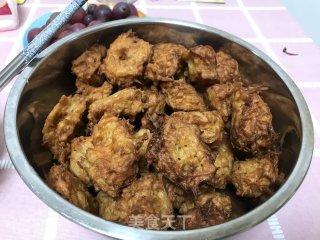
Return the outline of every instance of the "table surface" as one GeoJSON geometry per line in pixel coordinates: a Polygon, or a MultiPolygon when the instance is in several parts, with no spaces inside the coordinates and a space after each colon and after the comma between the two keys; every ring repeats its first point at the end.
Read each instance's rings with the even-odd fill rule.
{"type": "MultiPolygon", "coordinates": [[[[320,167],[320,110],[317,106],[320,101],[320,77],[320,50],[282,4],[280,0],[226,0],[226,4],[213,4],[182,2],[171,0],[141,0],[136,3],[137,7],[151,17],[163,17],[181,19],[201,23],[221,29],[234,34],[251,43],[263,51],[284,68],[298,86],[306,99],[312,115],[315,133],[315,150],[310,169],[304,181],[299,189],[289,202],[280,210],[268,219],[250,230],[232,237],[229,239],[320,239],[319,220],[320,210],[320,192],[313,188],[319,179],[320,167]],[[289,51],[300,54],[296,56],[285,55],[282,51],[285,46],[289,51]]],[[[34,195],[23,182],[13,168],[4,144],[3,128],[1,125],[0,133],[0,238],[5,240],[34,239],[48,240],[77,239],[109,239],[75,224],[61,216],[49,208],[34,195]]],[[[67,0],[28,0],[25,4],[19,7],[21,24],[18,30],[0,33],[0,70],[22,49],[22,39],[24,32],[33,20],[47,12],[62,7],[67,4],[67,0]]],[[[0,124],[2,125],[3,114],[7,97],[12,85],[12,82],[0,93],[0,124]]]]}

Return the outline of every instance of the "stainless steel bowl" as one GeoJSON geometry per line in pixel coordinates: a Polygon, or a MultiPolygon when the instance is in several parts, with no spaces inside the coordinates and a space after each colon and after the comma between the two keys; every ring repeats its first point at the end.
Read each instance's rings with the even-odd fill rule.
{"type": "Polygon", "coordinates": [[[35,194],[50,207],[72,221],[99,233],[122,239],[216,239],[229,236],[252,227],[267,218],[279,209],[291,198],[302,182],[310,164],[314,145],[312,123],[309,111],[305,101],[299,90],[288,75],[274,62],[266,55],[258,49],[237,37],[222,31],[202,25],[174,20],[145,18],[147,19],[132,19],[117,21],[93,27],[69,36],[51,46],[39,54],[20,75],[13,86],[7,101],[4,123],[5,138],[9,154],[16,169],[24,181],[35,194]],[[50,156],[41,146],[41,131],[45,118],[62,94],[68,94],[74,91],[74,78],[70,71],[71,61],[78,56],[96,41],[108,44],[120,34],[131,29],[142,38],[152,43],[163,42],[176,42],[189,47],[198,44],[210,44],[216,49],[226,49],[239,63],[241,72],[253,83],[262,83],[270,88],[263,96],[271,108],[274,119],[274,127],[279,134],[282,150],[280,158],[280,170],[286,174],[286,181],[271,198],[242,216],[223,224],[202,229],[183,231],[153,231],[133,228],[107,221],[83,211],[65,200],[49,188],[43,180],[48,171],[50,156]]]}

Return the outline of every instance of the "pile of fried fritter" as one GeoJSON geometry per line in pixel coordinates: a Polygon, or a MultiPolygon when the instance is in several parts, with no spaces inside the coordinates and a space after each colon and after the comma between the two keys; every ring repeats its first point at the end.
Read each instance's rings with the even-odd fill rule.
{"type": "Polygon", "coordinates": [[[48,185],[68,201],[85,210],[108,220],[131,226],[157,230],[178,229],[195,229],[219,224],[229,220],[233,210],[233,195],[250,199],[262,197],[270,192],[278,177],[278,161],[277,136],[272,125],[272,115],[268,106],[259,93],[266,89],[262,86],[247,86],[239,70],[237,61],[224,51],[216,51],[209,45],[198,45],[189,49],[179,44],[169,43],[150,44],[129,31],[118,36],[108,47],[96,43],[72,62],[72,72],[76,77],[76,94],[68,96],[63,95],[47,117],[43,129],[43,144],[53,155],[53,164],[47,178],[48,185]]]}

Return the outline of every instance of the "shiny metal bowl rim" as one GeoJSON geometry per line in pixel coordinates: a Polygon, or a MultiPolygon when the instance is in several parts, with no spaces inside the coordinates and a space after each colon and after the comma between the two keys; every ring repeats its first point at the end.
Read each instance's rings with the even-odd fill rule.
{"type": "Polygon", "coordinates": [[[113,237],[123,239],[216,239],[226,237],[253,227],[267,218],[282,207],[293,195],[297,190],[302,182],[308,170],[311,161],[314,144],[313,127],[311,117],[306,103],[299,89],[292,80],[271,58],[255,47],[243,40],[229,33],[214,28],[199,24],[184,21],[156,18],[146,18],[144,19],[125,19],[91,27],[62,39],[41,52],[38,56],[20,75],[13,86],[7,100],[4,119],[4,129],[6,146],[12,161],[16,169],[20,176],[27,185],[40,199],[57,212],[66,217],[74,222],[99,233],[113,237]],[[296,165],[291,174],[283,186],[267,201],[253,210],[235,219],[220,225],[200,229],[183,231],[159,231],[139,229],[133,228],[104,220],[80,209],[69,203],[48,187],[29,163],[19,142],[19,138],[16,123],[17,112],[21,93],[33,71],[39,62],[62,45],[67,43],[81,36],[94,32],[114,27],[137,23],[140,24],[169,24],[192,28],[217,34],[223,37],[243,46],[259,57],[271,67],[280,77],[291,93],[297,105],[301,118],[302,140],[300,153],[296,165]]]}

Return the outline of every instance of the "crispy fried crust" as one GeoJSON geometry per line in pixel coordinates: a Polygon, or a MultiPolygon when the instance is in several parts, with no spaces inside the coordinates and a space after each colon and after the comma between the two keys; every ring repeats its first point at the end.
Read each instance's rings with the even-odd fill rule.
{"type": "Polygon", "coordinates": [[[137,166],[138,154],[136,150],[136,143],[129,126],[127,122],[109,114],[105,114],[101,119],[98,124],[94,126],[92,137],[93,148],[89,148],[86,152],[85,158],[83,160],[80,165],[87,173],[96,190],[101,190],[113,197],[118,196],[122,188],[130,184],[135,178],[138,170],[137,166]]]}
{"type": "Polygon", "coordinates": [[[207,45],[203,46],[204,45],[199,45],[190,49],[189,55],[187,60],[189,73],[192,82],[205,82],[214,80],[217,78],[216,65],[216,54],[214,50],[211,46],[207,45]]]}
{"type": "Polygon", "coordinates": [[[167,194],[161,174],[147,174],[134,182],[129,186],[123,190],[121,197],[117,199],[113,199],[101,192],[98,195],[98,200],[100,204],[100,209],[99,214],[105,219],[115,221],[124,224],[130,224],[132,218],[140,215],[141,219],[145,222],[140,226],[147,229],[148,225],[145,219],[151,216],[155,217],[157,225],[159,229],[165,226],[164,222],[162,220],[164,216],[173,214],[173,210],[171,202],[167,194]]]}
{"type": "Polygon", "coordinates": [[[230,82],[238,77],[239,77],[238,64],[239,63],[228,54],[222,51],[218,51],[216,55],[217,65],[216,69],[217,73],[217,77],[220,83],[223,83],[230,82]]]}
{"type": "Polygon", "coordinates": [[[100,72],[105,75],[112,84],[124,87],[132,86],[134,82],[138,80],[142,75],[144,71],[145,66],[149,59],[151,52],[151,47],[149,43],[143,40],[136,37],[133,32],[130,31],[120,35],[116,40],[112,42],[108,50],[107,55],[100,67],[100,72]]]}
{"type": "Polygon", "coordinates": [[[90,184],[90,179],[86,171],[81,167],[82,163],[85,159],[87,150],[94,147],[92,143],[92,138],[90,137],[84,137],[82,136],[80,137],[72,139],[71,146],[70,163],[69,168],[71,172],[83,182],[86,184],[90,184]]]}
{"type": "Polygon", "coordinates": [[[165,97],[165,100],[168,105],[175,110],[180,111],[204,111],[206,110],[206,106],[203,99],[202,98],[196,91],[193,86],[187,83],[183,80],[175,80],[175,81],[164,83],[161,84],[161,88],[163,93],[165,97]]]}
{"type": "Polygon", "coordinates": [[[210,144],[217,142],[219,142],[223,139],[224,129],[224,124],[219,112],[215,111],[211,111],[201,112],[196,111],[194,112],[175,112],[170,116],[176,117],[180,119],[184,122],[197,125],[199,127],[201,134],[200,132],[200,137],[203,142],[210,144]]]}
{"type": "Polygon", "coordinates": [[[224,121],[228,121],[229,117],[231,114],[231,107],[232,109],[231,103],[231,99],[233,94],[234,88],[233,84],[229,83],[225,83],[227,84],[216,84],[209,87],[206,91],[206,95],[209,103],[212,108],[218,110],[220,113],[224,121]]]}
{"type": "Polygon", "coordinates": [[[108,82],[104,82],[101,86],[95,87],[97,86],[93,86],[85,82],[81,81],[81,79],[76,79],[77,94],[80,94],[84,96],[87,102],[87,104],[89,104],[93,103],[93,102],[104,98],[110,95],[112,91],[113,86],[109,83],[108,82]]]}
{"type": "Polygon", "coordinates": [[[212,192],[200,194],[195,200],[191,201],[187,201],[183,203],[180,209],[180,213],[186,217],[184,223],[180,220],[179,228],[184,229],[193,229],[202,228],[206,227],[220,224],[225,222],[229,219],[231,214],[232,208],[231,200],[229,196],[224,194],[212,191],[212,192]]]}
{"type": "Polygon", "coordinates": [[[182,60],[185,59],[188,54],[188,50],[183,46],[178,44],[168,43],[161,43],[153,46],[152,48],[153,52],[150,60],[146,68],[145,77],[146,78],[155,82],[160,81],[170,81],[174,80],[175,75],[180,69],[182,60]]]}
{"type": "Polygon", "coordinates": [[[271,148],[276,138],[276,136],[272,124],[272,115],[268,106],[259,95],[257,88],[238,88],[233,95],[232,104],[232,117],[230,135],[231,133],[231,139],[233,146],[240,150],[256,154],[267,149],[271,148]]]}
{"type": "Polygon", "coordinates": [[[231,181],[236,188],[237,189],[236,194],[243,197],[258,197],[263,194],[268,192],[271,185],[276,181],[278,173],[276,163],[277,162],[276,157],[267,155],[262,157],[258,158],[247,159],[246,161],[235,161],[232,170],[231,181]]]}
{"type": "Polygon", "coordinates": [[[51,167],[47,180],[48,185],[57,192],[64,198],[75,205],[89,212],[93,213],[97,213],[97,204],[94,199],[87,190],[84,184],[77,178],[70,173],[64,165],[55,165],[51,167]]]}
{"type": "Polygon", "coordinates": [[[192,190],[196,195],[198,192],[199,183],[205,182],[214,185],[214,176],[216,169],[214,166],[209,148],[201,141],[199,128],[195,125],[182,122],[179,118],[167,117],[164,124],[162,149],[159,154],[159,160],[156,167],[158,171],[165,173],[171,181],[178,183],[186,190],[192,190]]]}
{"type": "Polygon", "coordinates": [[[80,79],[84,82],[91,84],[94,79],[92,79],[92,78],[97,71],[102,61],[106,54],[106,49],[103,45],[95,44],[82,54],[76,59],[72,62],[72,67],[71,69],[74,74],[80,79]]]}
{"type": "Polygon", "coordinates": [[[159,124],[160,119],[159,118],[164,115],[165,104],[166,104],[164,97],[156,88],[156,87],[152,86],[151,88],[144,91],[147,99],[145,106],[146,111],[142,119],[141,120],[141,124],[143,128],[145,128],[158,127],[160,123],[159,124]]]}
{"type": "Polygon", "coordinates": [[[147,151],[148,146],[150,141],[152,137],[152,134],[150,130],[148,129],[144,129],[142,128],[134,134],[134,136],[137,140],[138,152],[140,158],[144,157],[147,151]]]}
{"type": "Polygon", "coordinates": [[[44,126],[42,130],[43,136],[43,145],[50,150],[54,157],[54,158],[63,163],[67,161],[70,153],[70,143],[77,128],[86,109],[86,105],[85,101],[82,97],[78,95],[72,96],[67,96],[63,95],[59,101],[55,106],[48,116],[45,122],[44,126]]]}
{"type": "Polygon", "coordinates": [[[146,99],[144,92],[138,89],[134,88],[126,88],[115,93],[109,96],[102,99],[96,101],[91,104],[89,108],[88,118],[91,123],[94,124],[101,118],[104,113],[108,113],[112,114],[116,116],[126,116],[132,119],[139,113],[144,111],[146,99]]]}

